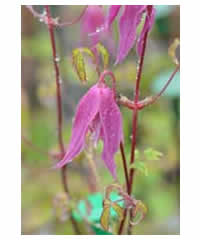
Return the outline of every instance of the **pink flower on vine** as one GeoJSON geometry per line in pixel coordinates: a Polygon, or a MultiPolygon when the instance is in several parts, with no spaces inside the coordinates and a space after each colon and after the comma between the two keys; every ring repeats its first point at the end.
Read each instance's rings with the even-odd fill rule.
{"type": "MultiPolygon", "coordinates": [[[[153,6],[151,5],[125,5],[124,8],[122,15],[120,18],[119,23],[119,43],[116,64],[122,62],[128,54],[134,45],[136,38],[137,32],[137,28],[139,25],[141,21],[143,13],[146,12],[147,16],[142,30],[138,39],[137,46],[137,52],[140,57],[141,55],[142,45],[146,31],[150,31],[153,25],[155,16],[155,10],[153,6]]],[[[121,7],[123,7],[120,5],[113,5],[109,8],[109,12],[105,23],[105,29],[109,30],[113,22],[117,16],[121,7]]]]}
{"type": "Polygon", "coordinates": [[[117,151],[118,150],[123,137],[122,122],[121,114],[119,109],[115,101],[114,95],[114,91],[108,87],[103,83],[99,83],[90,88],[89,91],[82,98],[79,103],[76,110],[75,118],[73,123],[72,134],[70,142],[68,148],[64,157],[57,165],[59,168],[70,162],[84,149],[85,143],[86,134],[91,132],[93,140],[95,145],[100,139],[103,141],[104,145],[102,157],[106,166],[109,170],[113,177],[116,179],[116,167],[114,159],[114,156],[117,151]]]}

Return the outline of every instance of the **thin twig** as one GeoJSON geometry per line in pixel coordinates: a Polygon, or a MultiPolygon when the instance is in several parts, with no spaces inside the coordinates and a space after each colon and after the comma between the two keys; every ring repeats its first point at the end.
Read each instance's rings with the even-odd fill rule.
{"type": "Polygon", "coordinates": [[[147,102],[147,106],[156,102],[161,96],[165,91],[173,79],[176,73],[179,71],[180,66],[179,63],[173,72],[168,80],[160,91],[159,93],[152,97],[151,101],[147,102]]]}
{"type": "MultiPolygon", "coordinates": [[[[45,7],[47,19],[47,23],[50,37],[52,50],[54,67],[56,76],[56,89],[57,107],[58,127],[58,139],[60,150],[63,158],[65,153],[65,152],[63,140],[62,129],[62,100],[61,89],[60,82],[61,84],[60,77],[59,67],[58,64],[57,57],[55,40],[54,31],[54,27],[51,16],[50,10],[48,5],[45,6],[45,7]]],[[[61,174],[63,187],[66,194],[70,197],[69,193],[69,189],[67,183],[67,179],[66,164],[61,170],[61,174]]],[[[73,218],[72,215],[72,213],[70,213],[70,219],[72,223],[74,230],[76,234],[80,234],[77,223],[76,222],[73,218]]]]}
{"type": "Polygon", "coordinates": [[[80,21],[80,20],[84,15],[86,11],[88,6],[86,5],[79,16],[70,22],[57,23],[57,25],[55,26],[62,27],[69,26],[75,24],[80,21]]]}
{"type": "MultiPolygon", "coordinates": [[[[58,18],[51,18],[52,25],[56,26],[54,27],[59,27],[61,28],[66,26],[70,26],[79,22],[85,13],[85,10],[86,12],[88,6],[86,5],[79,16],[71,21],[72,22],[67,22],[59,23],[58,18]]],[[[41,13],[39,13],[35,10],[34,9],[32,5],[26,5],[26,8],[32,13],[34,17],[38,18],[41,22],[43,22],[47,23],[48,19],[47,21],[45,14],[41,13]]]]}
{"type": "Polygon", "coordinates": [[[122,141],[120,144],[120,150],[122,158],[123,163],[123,167],[125,176],[126,184],[127,191],[128,191],[129,181],[128,174],[128,170],[127,166],[126,157],[124,151],[124,147],[122,141]]]}
{"type": "Polygon", "coordinates": [[[133,101],[129,100],[127,97],[123,96],[119,96],[117,100],[118,103],[128,108],[133,110],[138,109],[136,110],[141,110],[146,107],[153,104],[154,103],[160,98],[167,88],[173,79],[176,73],[179,71],[180,65],[178,64],[175,69],[172,73],[171,75],[163,87],[160,91],[160,92],[155,95],[156,96],[152,96],[146,97],[146,98],[142,100],[137,102],[137,104],[133,101]]]}
{"type": "MultiPolygon", "coordinates": [[[[134,101],[136,106],[139,100],[139,92],[141,77],[143,66],[145,52],[147,39],[148,33],[148,31],[145,32],[144,39],[142,49],[141,57],[140,57],[138,70],[136,78],[135,94],[134,101]]],[[[136,138],[137,123],[138,113],[138,109],[133,109],[133,113],[132,130],[132,142],[131,153],[130,164],[133,164],[135,159],[136,138]]],[[[134,168],[131,168],[130,171],[129,175],[129,179],[128,194],[131,195],[133,182],[134,172],[134,168]]],[[[127,211],[125,211],[123,220],[121,222],[118,234],[122,234],[123,229],[125,221],[127,215],[127,211]]]]}

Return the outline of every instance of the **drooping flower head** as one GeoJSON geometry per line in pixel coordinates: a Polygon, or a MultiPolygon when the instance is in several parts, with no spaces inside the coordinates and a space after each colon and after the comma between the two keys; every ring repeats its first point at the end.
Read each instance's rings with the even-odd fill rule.
{"type": "Polygon", "coordinates": [[[104,25],[105,19],[102,7],[97,5],[91,5],[89,6],[88,6],[81,20],[81,30],[82,36],[84,36],[91,41],[91,45],[93,45],[93,46],[98,43],[100,35],[98,34],[93,34],[104,25]]]}
{"type": "MultiPolygon", "coordinates": [[[[141,21],[143,13],[146,12],[147,16],[142,30],[138,39],[137,46],[137,52],[140,57],[141,55],[142,44],[143,42],[146,31],[150,31],[153,25],[154,21],[155,14],[155,10],[153,6],[143,5],[125,5],[124,8],[122,15],[120,18],[119,23],[119,43],[116,61],[116,64],[122,62],[128,54],[132,47],[133,47],[137,37],[137,28],[141,21]]],[[[109,9],[108,15],[105,22],[105,29],[110,29],[111,26],[113,22],[119,13],[119,10],[123,7],[120,5],[112,5],[109,9]]]]}
{"type": "Polygon", "coordinates": [[[100,139],[103,141],[104,145],[102,157],[106,166],[114,178],[116,179],[116,167],[114,159],[115,154],[119,148],[123,133],[122,132],[122,120],[120,111],[115,101],[114,94],[113,90],[101,82],[95,85],[83,96],[78,105],[76,110],[75,117],[73,124],[72,133],[71,139],[65,155],[64,157],[57,165],[59,168],[70,162],[82,151],[85,146],[85,140],[87,132],[91,132],[93,136],[94,143],[98,142],[100,139]]]}

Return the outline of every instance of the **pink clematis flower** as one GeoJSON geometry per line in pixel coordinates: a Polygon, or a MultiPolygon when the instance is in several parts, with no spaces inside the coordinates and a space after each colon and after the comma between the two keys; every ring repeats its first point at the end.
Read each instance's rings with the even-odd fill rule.
{"type": "MultiPolygon", "coordinates": [[[[150,31],[153,25],[154,21],[155,14],[155,10],[153,6],[141,5],[126,5],[122,14],[119,21],[119,32],[120,36],[117,56],[116,63],[116,64],[122,62],[128,54],[133,46],[136,40],[137,30],[137,28],[141,21],[143,13],[146,12],[147,16],[142,30],[140,35],[138,39],[137,48],[137,52],[140,57],[141,53],[142,45],[146,31],[150,31]]],[[[109,8],[109,12],[105,23],[105,29],[109,29],[118,14],[120,9],[123,6],[119,5],[113,5],[109,8]]]]}
{"type": "Polygon", "coordinates": [[[84,15],[82,18],[81,23],[81,30],[82,36],[86,36],[84,37],[88,39],[88,36],[91,41],[91,45],[93,46],[97,44],[99,40],[100,35],[98,34],[93,34],[104,25],[105,19],[102,7],[97,5],[91,5],[89,6],[88,6],[84,15]]]}
{"type": "Polygon", "coordinates": [[[85,137],[88,132],[92,133],[94,144],[100,139],[103,141],[104,145],[102,157],[106,166],[114,178],[116,179],[116,167],[114,159],[114,155],[117,151],[123,138],[122,125],[122,120],[120,111],[115,101],[114,96],[114,92],[108,87],[103,83],[99,83],[90,88],[89,91],[82,98],[79,103],[76,110],[75,119],[73,123],[72,134],[70,142],[68,148],[64,157],[57,165],[59,168],[70,162],[83,150],[85,143],[85,137]]]}

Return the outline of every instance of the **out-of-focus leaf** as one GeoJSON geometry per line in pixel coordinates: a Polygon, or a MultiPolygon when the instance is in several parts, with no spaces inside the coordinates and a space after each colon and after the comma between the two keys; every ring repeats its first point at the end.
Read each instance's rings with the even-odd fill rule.
{"type": "Polygon", "coordinates": [[[162,153],[152,148],[146,148],[148,149],[144,150],[144,154],[147,160],[158,160],[164,155],[162,153]]]}
{"type": "Polygon", "coordinates": [[[112,233],[105,231],[100,228],[97,227],[93,225],[91,227],[94,232],[98,235],[114,235],[112,233]]]}
{"type": "Polygon", "coordinates": [[[172,58],[173,62],[177,65],[179,64],[179,60],[177,59],[176,52],[177,47],[180,45],[180,40],[177,38],[176,37],[170,46],[169,45],[168,53],[171,58],[172,58]]]}
{"type": "Polygon", "coordinates": [[[110,208],[111,207],[108,206],[104,207],[100,220],[101,226],[102,226],[104,230],[108,231],[109,227],[109,220],[110,212],[110,208]]]}
{"type": "Polygon", "coordinates": [[[116,203],[114,202],[113,201],[111,205],[112,207],[116,212],[118,215],[121,221],[123,219],[124,211],[124,209],[116,203]]]}
{"type": "Polygon", "coordinates": [[[99,43],[98,45],[97,43],[97,49],[98,51],[101,55],[104,67],[104,69],[106,69],[109,63],[109,54],[107,50],[103,45],[99,43]]]}
{"type": "Polygon", "coordinates": [[[148,169],[146,165],[143,161],[137,161],[139,160],[136,161],[132,164],[130,164],[130,168],[134,168],[138,170],[146,176],[148,176],[148,169]]]}

